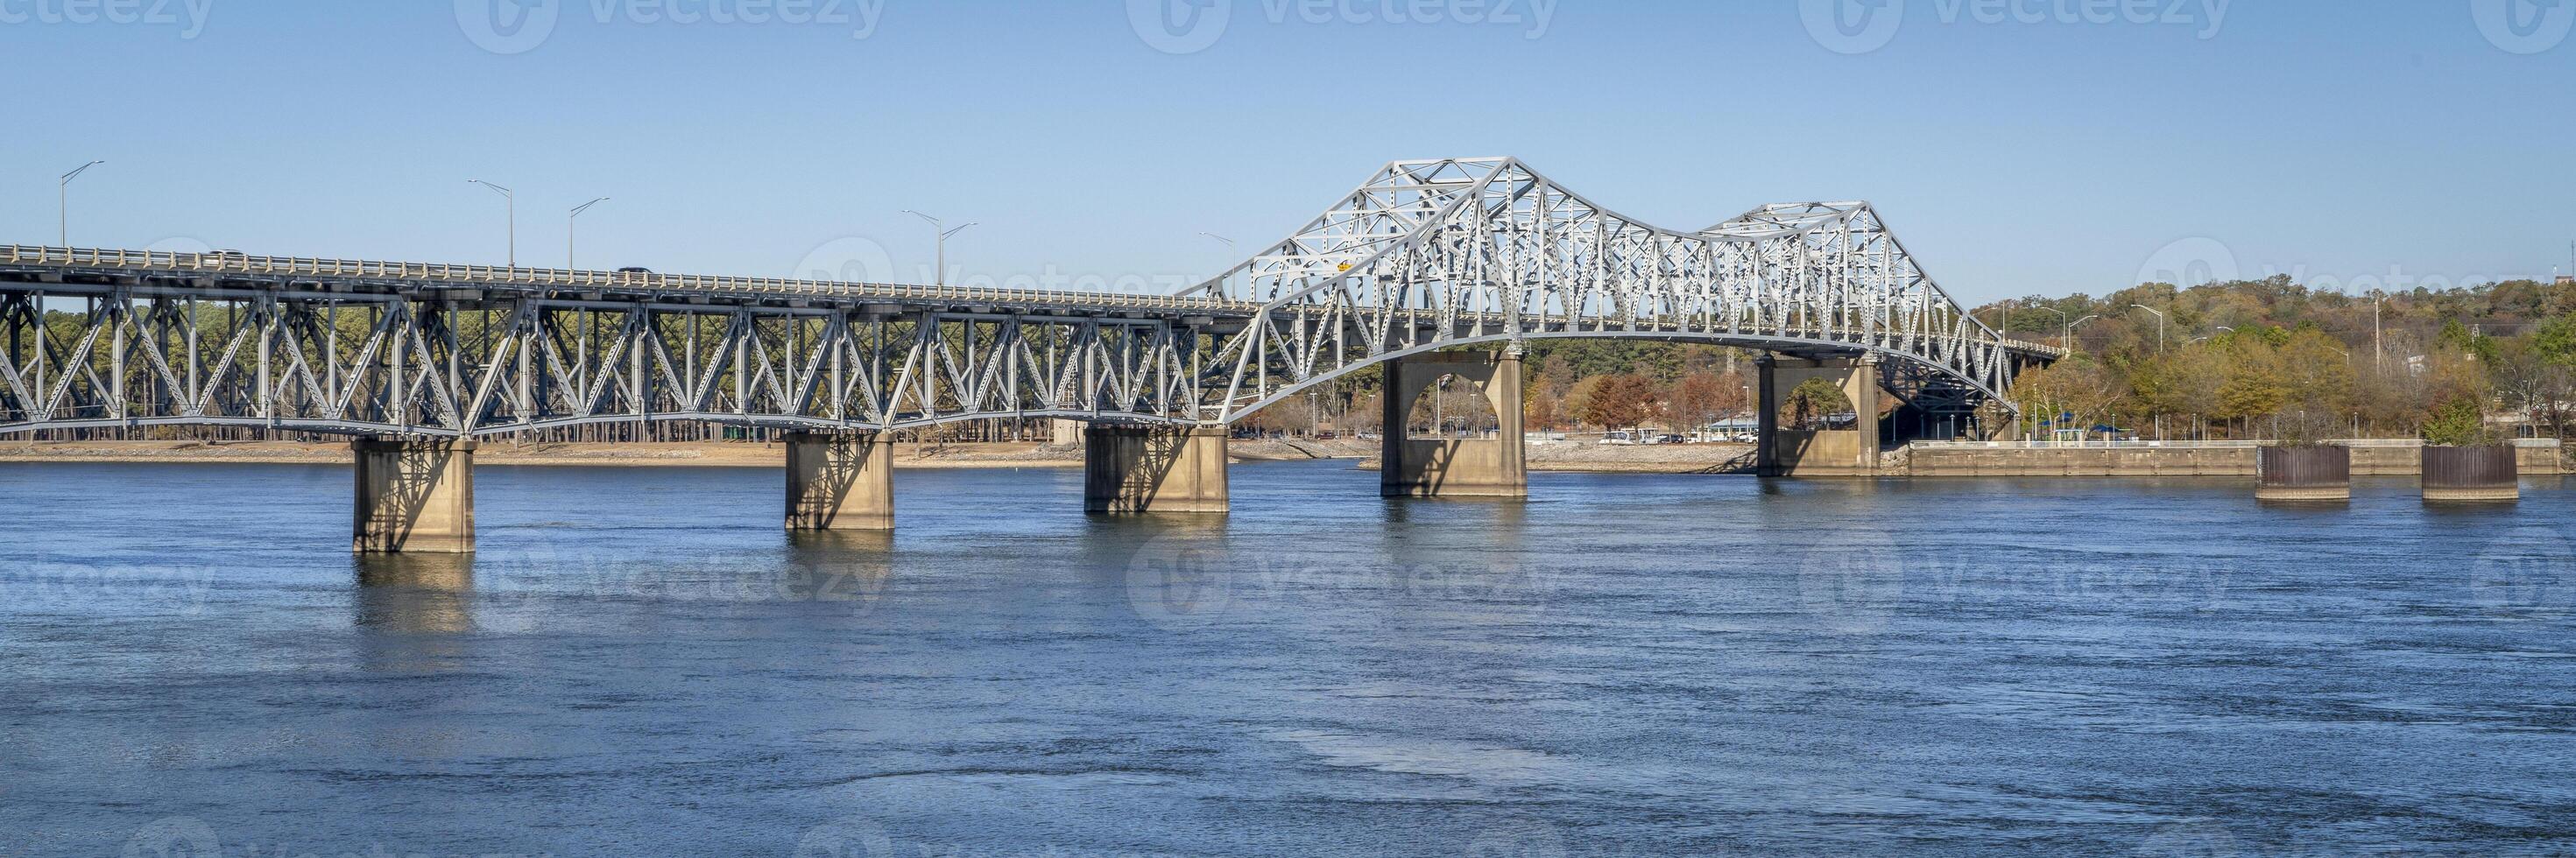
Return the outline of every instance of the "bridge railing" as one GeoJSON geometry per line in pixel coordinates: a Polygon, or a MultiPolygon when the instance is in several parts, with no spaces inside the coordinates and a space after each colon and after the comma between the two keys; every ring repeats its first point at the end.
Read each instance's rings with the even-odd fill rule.
{"type": "Polygon", "coordinates": [[[681,275],[310,258],[252,256],[235,253],[61,248],[0,245],[0,264],[106,268],[168,272],[303,277],[337,277],[544,288],[639,288],[686,292],[1034,304],[1071,304],[1120,308],[1243,311],[1247,307],[1219,298],[1011,289],[681,275]]]}

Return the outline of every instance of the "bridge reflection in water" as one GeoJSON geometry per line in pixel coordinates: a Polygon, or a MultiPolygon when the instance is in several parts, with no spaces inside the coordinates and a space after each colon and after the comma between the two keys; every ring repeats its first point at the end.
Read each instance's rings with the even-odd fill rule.
{"type": "MultiPolygon", "coordinates": [[[[1423,360],[1452,373],[1462,360],[1491,368],[1479,377],[1516,380],[1524,343],[1557,338],[1619,338],[1705,343],[1761,350],[1764,475],[1870,475],[1887,436],[1874,419],[1837,432],[1793,432],[1775,425],[1782,378],[1829,377],[1866,405],[1883,393],[1896,401],[1889,427],[1939,426],[1956,435],[2013,422],[1992,419],[2018,369],[2058,357],[2052,348],[2007,340],[1972,317],[1927,276],[1866,202],[1768,205],[1694,233],[1653,227],[1594,204],[1512,158],[1395,161],[1289,237],[1203,284],[1173,295],[1128,295],[15,246],[0,250],[0,433],[192,425],[360,436],[353,546],[361,553],[473,551],[472,469],[475,438],[566,426],[691,421],[789,430],[787,527],[798,530],[878,530],[894,526],[892,483],[878,442],[891,432],[972,420],[1049,418],[1090,422],[1086,508],[1103,513],[1226,511],[1226,430],[1260,409],[1366,368],[1423,360]]],[[[1515,431],[1493,441],[1423,450],[1391,440],[1383,492],[1393,496],[1518,495],[1527,490],[1515,431]]],[[[1502,427],[1520,426],[1518,397],[1494,394],[1502,427]]],[[[1385,438],[1403,438],[1397,404],[1391,398],[1385,438]]]]}

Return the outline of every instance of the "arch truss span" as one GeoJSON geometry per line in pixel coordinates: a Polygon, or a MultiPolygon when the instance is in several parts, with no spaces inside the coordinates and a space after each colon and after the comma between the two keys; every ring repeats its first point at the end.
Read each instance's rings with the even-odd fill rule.
{"type": "Polygon", "coordinates": [[[1928,386],[2000,401],[2019,367],[2057,358],[2048,347],[2008,340],[1976,319],[1935,284],[1866,202],[1768,205],[1694,233],[1651,226],[1595,204],[1512,158],[1395,161],[1289,238],[1186,293],[1258,306],[1247,326],[1216,344],[1204,379],[1208,419],[1231,422],[1325,380],[1403,355],[1482,342],[1575,337],[1638,337],[1731,344],[1810,354],[1876,353],[1936,381],[1928,386]]]}

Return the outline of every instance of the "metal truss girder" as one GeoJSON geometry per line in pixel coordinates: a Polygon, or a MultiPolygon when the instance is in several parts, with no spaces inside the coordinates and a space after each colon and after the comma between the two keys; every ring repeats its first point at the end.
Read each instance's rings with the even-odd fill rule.
{"type": "Polygon", "coordinates": [[[1877,354],[1910,397],[1999,398],[2021,366],[2055,359],[2054,349],[2006,340],[1967,313],[1932,281],[1866,202],[1769,205],[1699,232],[1666,231],[1599,206],[1511,158],[1394,161],[1294,234],[1203,285],[1165,297],[192,254],[0,246],[0,430],[207,423],[325,432],[469,436],[595,423],[695,420],[808,429],[892,429],[1013,416],[1215,426],[1382,360],[1444,348],[1565,337],[1649,338],[1821,355],[1877,354]]]}

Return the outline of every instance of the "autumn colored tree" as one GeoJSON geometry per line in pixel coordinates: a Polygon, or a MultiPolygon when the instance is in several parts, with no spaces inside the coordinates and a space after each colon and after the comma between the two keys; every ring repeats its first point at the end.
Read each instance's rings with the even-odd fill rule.
{"type": "Polygon", "coordinates": [[[1609,429],[1624,429],[1639,426],[1659,404],[1658,388],[1652,380],[1636,373],[1601,377],[1585,397],[1578,414],[1585,422],[1609,429]]]}
{"type": "Polygon", "coordinates": [[[2052,419],[2061,414],[2073,414],[2078,422],[2086,426],[2112,419],[2111,407],[2123,397],[2124,391],[2114,384],[2107,369],[2097,361],[2078,355],[2044,368],[2025,372],[2016,381],[2013,391],[2014,399],[2052,419]]]}
{"type": "Polygon", "coordinates": [[[1699,430],[1742,409],[1746,399],[1743,383],[1739,378],[1703,370],[1685,375],[1675,386],[1669,400],[1669,408],[1675,429],[1699,430]]]}

